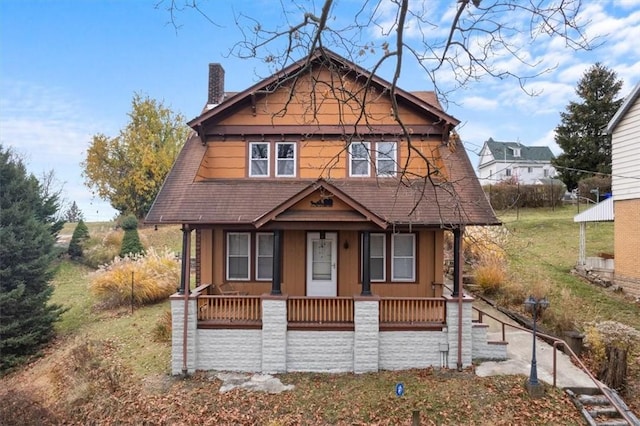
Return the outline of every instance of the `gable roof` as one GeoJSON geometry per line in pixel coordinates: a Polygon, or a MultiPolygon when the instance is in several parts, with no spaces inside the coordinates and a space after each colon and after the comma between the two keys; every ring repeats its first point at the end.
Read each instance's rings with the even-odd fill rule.
{"type": "Polygon", "coordinates": [[[555,158],[552,152],[548,146],[526,146],[518,142],[505,142],[495,141],[491,138],[484,143],[490,151],[496,162],[528,162],[537,161],[548,162],[555,158]],[[514,156],[513,148],[520,149],[520,157],[514,156]]]}
{"type": "Polygon", "coordinates": [[[612,133],[621,120],[632,106],[636,100],[640,95],[640,82],[636,84],[636,85],[630,94],[626,98],[623,103],[615,114],[609,122],[607,126],[607,133],[610,134],[612,133]]]}
{"type": "MultiPolygon", "coordinates": [[[[325,48],[317,48],[313,53],[241,92],[227,98],[221,103],[210,109],[204,111],[201,115],[186,123],[196,131],[203,124],[217,116],[222,115],[257,93],[268,91],[283,80],[293,77],[304,70],[309,64],[327,61],[334,64],[345,73],[351,71],[361,80],[370,80],[373,85],[380,89],[387,89],[391,88],[391,83],[348,60],[325,48]]],[[[453,126],[457,125],[460,121],[442,110],[433,92],[419,91],[412,93],[396,87],[395,92],[398,98],[425,112],[432,114],[440,120],[453,126]]]]}

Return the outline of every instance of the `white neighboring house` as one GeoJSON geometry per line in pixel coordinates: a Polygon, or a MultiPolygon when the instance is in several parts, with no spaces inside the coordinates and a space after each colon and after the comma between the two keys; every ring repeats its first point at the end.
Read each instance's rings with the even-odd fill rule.
{"type": "Polygon", "coordinates": [[[518,142],[498,142],[491,138],[485,142],[481,151],[478,169],[478,175],[481,185],[489,185],[505,181],[512,181],[524,184],[537,184],[543,182],[545,178],[555,178],[556,170],[551,164],[551,160],[555,158],[549,147],[545,146],[526,146],[518,142]]]}
{"type": "Polygon", "coordinates": [[[640,221],[640,83],[638,83],[610,121],[607,127],[607,133],[612,134],[612,185],[614,212],[615,216],[614,225],[614,251],[615,259],[614,282],[621,287],[628,293],[640,298],[640,221]]]}

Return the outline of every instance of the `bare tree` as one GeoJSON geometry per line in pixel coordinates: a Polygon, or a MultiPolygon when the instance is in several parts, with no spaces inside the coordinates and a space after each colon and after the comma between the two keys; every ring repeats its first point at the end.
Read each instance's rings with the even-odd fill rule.
{"type": "MultiPolygon", "coordinates": [[[[515,80],[526,93],[533,94],[526,86],[527,81],[552,70],[554,65],[529,55],[523,47],[548,39],[560,39],[569,50],[591,49],[591,42],[582,31],[587,22],[579,22],[581,0],[459,0],[444,8],[429,2],[411,2],[407,0],[367,0],[359,4],[326,0],[317,5],[299,0],[281,1],[283,21],[270,27],[258,17],[242,12],[235,12],[235,22],[241,34],[240,40],[228,51],[230,56],[264,61],[275,74],[302,58],[308,58],[304,66],[292,74],[283,75],[268,89],[273,92],[286,86],[290,94],[289,101],[274,116],[286,115],[288,106],[302,91],[312,96],[306,111],[312,121],[323,101],[314,96],[317,90],[297,87],[305,75],[320,84],[328,84],[314,77],[313,61],[318,61],[317,50],[321,48],[334,50],[354,63],[362,64],[375,77],[382,70],[391,70],[390,88],[385,94],[377,91],[371,76],[359,86],[351,86],[341,78],[339,71],[331,74],[336,77],[323,90],[340,103],[340,112],[359,111],[355,123],[344,123],[345,151],[356,135],[354,130],[358,124],[370,125],[366,108],[380,96],[388,96],[392,103],[392,115],[402,130],[402,136],[408,143],[410,155],[419,157],[427,165],[424,176],[412,176],[400,172],[399,182],[409,185],[409,181],[424,180],[453,194],[452,181],[432,180],[439,172],[437,165],[425,154],[414,148],[411,133],[400,115],[396,95],[405,64],[420,67],[446,110],[451,93],[475,81],[492,78],[515,80]]],[[[157,4],[169,10],[171,21],[177,29],[176,12],[192,9],[214,21],[196,0],[164,0],[157,4]]],[[[459,140],[452,128],[444,142],[454,151],[459,140]]],[[[322,63],[330,69],[335,68],[335,64],[327,57],[322,63]]],[[[423,199],[424,193],[417,195],[416,206],[423,199]]],[[[399,170],[407,170],[401,164],[399,170]]]]}

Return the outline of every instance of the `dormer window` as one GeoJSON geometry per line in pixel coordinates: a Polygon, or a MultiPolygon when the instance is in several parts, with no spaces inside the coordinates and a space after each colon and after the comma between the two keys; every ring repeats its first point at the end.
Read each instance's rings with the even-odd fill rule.
{"type": "Polygon", "coordinates": [[[380,177],[396,176],[397,170],[397,142],[378,142],[374,143],[368,142],[353,142],[349,147],[349,175],[353,177],[367,177],[371,176],[371,164],[375,163],[375,174],[380,177]],[[372,150],[372,144],[375,148],[372,150]]]}
{"type": "Polygon", "coordinates": [[[396,176],[397,149],[397,145],[396,142],[378,142],[376,145],[376,168],[378,176],[396,176]]]}
{"type": "Polygon", "coordinates": [[[295,176],[296,165],[295,164],[295,143],[286,143],[276,143],[276,169],[275,167],[277,177],[290,177],[295,176]]]}
{"type": "Polygon", "coordinates": [[[511,147],[513,157],[520,157],[521,155],[521,148],[511,147]]]}
{"type": "Polygon", "coordinates": [[[296,177],[296,142],[249,142],[249,176],[254,177],[291,177],[296,177]]]}

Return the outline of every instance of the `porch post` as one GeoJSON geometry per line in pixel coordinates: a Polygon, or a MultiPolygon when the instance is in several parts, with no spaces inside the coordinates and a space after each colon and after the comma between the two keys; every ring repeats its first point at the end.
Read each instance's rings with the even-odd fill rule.
{"type": "Polygon", "coordinates": [[[182,227],[183,238],[182,245],[182,254],[181,277],[179,293],[182,294],[189,293],[190,281],[190,258],[191,244],[190,246],[191,238],[191,230],[187,224],[183,224],[182,227]]]}
{"type": "Polygon", "coordinates": [[[272,284],[271,295],[281,295],[281,278],[282,236],[282,230],[274,230],[273,247],[273,256],[272,279],[272,284]]]}
{"type": "Polygon", "coordinates": [[[460,253],[461,247],[461,227],[457,227],[453,229],[454,243],[453,252],[454,260],[453,283],[453,287],[452,296],[458,296],[460,291],[461,275],[461,267],[460,263],[461,259],[460,253]]]}
{"type": "Polygon", "coordinates": [[[363,262],[362,283],[362,287],[361,296],[371,296],[370,281],[370,231],[363,231],[363,245],[362,250],[363,262]]]}

